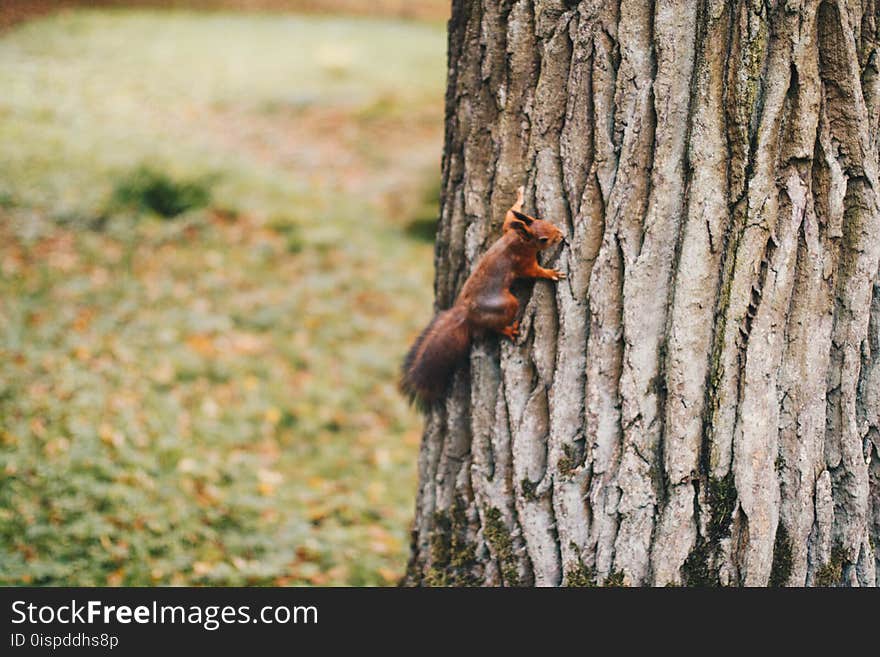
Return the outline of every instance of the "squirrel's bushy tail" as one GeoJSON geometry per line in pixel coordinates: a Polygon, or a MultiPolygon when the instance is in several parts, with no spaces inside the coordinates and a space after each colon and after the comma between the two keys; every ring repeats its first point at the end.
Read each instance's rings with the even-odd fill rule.
{"type": "Polygon", "coordinates": [[[471,339],[470,331],[464,311],[455,307],[438,313],[427,327],[416,340],[404,360],[400,385],[401,390],[419,407],[425,409],[438,399],[446,389],[455,368],[467,354],[471,339]]]}

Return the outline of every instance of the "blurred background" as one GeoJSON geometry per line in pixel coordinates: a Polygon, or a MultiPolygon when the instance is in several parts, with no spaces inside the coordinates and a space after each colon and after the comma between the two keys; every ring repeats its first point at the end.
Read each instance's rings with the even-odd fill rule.
{"type": "Polygon", "coordinates": [[[195,2],[87,2],[2,0],[0,15],[0,585],[393,585],[405,570],[421,421],[396,391],[398,362],[432,311],[433,233],[437,215],[445,75],[446,0],[207,0],[195,2]]]}

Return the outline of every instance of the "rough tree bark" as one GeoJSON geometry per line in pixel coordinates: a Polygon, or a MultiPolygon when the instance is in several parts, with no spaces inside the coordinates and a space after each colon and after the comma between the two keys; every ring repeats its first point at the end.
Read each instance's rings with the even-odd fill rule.
{"type": "Polygon", "coordinates": [[[514,345],[492,336],[476,341],[443,406],[429,413],[419,461],[420,482],[407,584],[570,585],[876,585],[880,552],[880,193],[878,163],[880,0],[581,0],[454,0],[449,28],[449,65],[441,216],[436,253],[436,306],[447,308],[478,258],[495,238],[518,185],[526,184],[526,210],[563,227],[571,245],[544,259],[568,274],[566,282],[523,284],[521,337],[514,345]]]}

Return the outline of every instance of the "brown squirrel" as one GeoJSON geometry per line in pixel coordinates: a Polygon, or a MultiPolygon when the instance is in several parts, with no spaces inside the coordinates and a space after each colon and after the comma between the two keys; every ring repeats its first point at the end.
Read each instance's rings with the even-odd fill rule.
{"type": "Polygon", "coordinates": [[[519,323],[516,319],[519,304],[517,299],[510,291],[511,284],[518,278],[542,278],[558,281],[566,276],[560,271],[542,268],[537,261],[537,253],[554,245],[564,238],[562,232],[552,224],[522,213],[523,190],[520,186],[516,202],[506,213],[501,236],[482,257],[466,281],[453,306],[449,309],[438,313],[413,344],[404,361],[400,385],[402,391],[420,407],[427,408],[442,395],[456,366],[467,355],[472,338],[491,329],[513,340],[518,336],[519,323]]]}

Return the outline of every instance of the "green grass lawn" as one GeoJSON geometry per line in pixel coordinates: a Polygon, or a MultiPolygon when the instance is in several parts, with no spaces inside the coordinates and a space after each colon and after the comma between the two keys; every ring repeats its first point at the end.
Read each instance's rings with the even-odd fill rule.
{"type": "Polygon", "coordinates": [[[0,584],[389,584],[404,573],[421,421],[396,391],[397,366],[407,345],[431,312],[432,247],[411,230],[431,214],[439,169],[445,42],[442,25],[335,18],[128,11],[76,11],[34,21],[0,36],[0,413],[0,584]],[[182,184],[198,191],[191,207],[169,218],[150,210],[149,194],[178,195],[182,184]]]}

